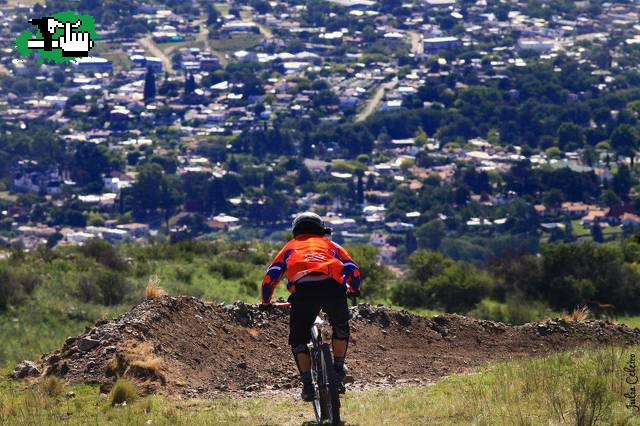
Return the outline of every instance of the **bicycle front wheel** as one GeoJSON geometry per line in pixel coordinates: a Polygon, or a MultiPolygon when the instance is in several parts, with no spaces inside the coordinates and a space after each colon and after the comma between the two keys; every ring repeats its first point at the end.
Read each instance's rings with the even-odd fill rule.
{"type": "Polygon", "coordinates": [[[318,376],[318,382],[321,416],[324,421],[328,421],[332,425],[340,425],[340,402],[337,383],[337,379],[333,365],[332,356],[329,344],[325,343],[320,346],[320,370],[318,376]]]}

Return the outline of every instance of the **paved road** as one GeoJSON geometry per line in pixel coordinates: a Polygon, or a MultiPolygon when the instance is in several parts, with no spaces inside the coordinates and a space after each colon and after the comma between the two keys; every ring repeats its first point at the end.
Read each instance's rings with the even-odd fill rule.
{"type": "Polygon", "coordinates": [[[397,77],[388,82],[381,84],[376,90],[374,94],[367,102],[367,103],[361,112],[358,113],[355,119],[355,122],[359,122],[363,121],[370,115],[375,111],[378,105],[382,99],[386,91],[394,88],[398,83],[397,77]]]}

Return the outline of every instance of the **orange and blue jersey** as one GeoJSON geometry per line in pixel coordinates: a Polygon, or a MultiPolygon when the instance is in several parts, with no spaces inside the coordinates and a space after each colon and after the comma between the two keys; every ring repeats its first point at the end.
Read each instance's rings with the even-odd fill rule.
{"type": "Polygon", "coordinates": [[[359,291],[360,285],[360,270],[347,251],[336,243],[322,236],[311,234],[300,235],[289,241],[277,255],[267,270],[262,283],[261,299],[263,303],[269,303],[277,286],[285,275],[288,281],[287,288],[290,293],[295,293],[295,282],[310,274],[323,274],[333,279],[339,285],[344,285],[347,292],[359,291]]]}

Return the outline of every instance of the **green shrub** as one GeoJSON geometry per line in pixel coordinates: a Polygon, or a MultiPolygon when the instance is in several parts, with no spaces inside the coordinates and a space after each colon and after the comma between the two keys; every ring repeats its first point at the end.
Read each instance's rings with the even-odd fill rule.
{"type": "Polygon", "coordinates": [[[125,402],[129,403],[135,400],[138,396],[136,385],[132,381],[121,378],[119,378],[114,385],[110,392],[110,396],[111,405],[121,404],[125,402]]]}
{"type": "Polygon", "coordinates": [[[116,247],[104,240],[95,238],[88,241],[85,245],[80,248],[81,253],[86,256],[94,259],[101,264],[110,269],[118,271],[123,271],[128,269],[128,264],[124,258],[121,255],[116,247]]]}
{"type": "Polygon", "coordinates": [[[175,270],[176,279],[186,284],[191,284],[193,277],[194,272],[192,268],[188,267],[182,267],[178,266],[175,270]]]}
{"type": "Polygon", "coordinates": [[[99,270],[81,275],[78,284],[77,297],[86,302],[99,303],[106,306],[116,305],[122,303],[128,295],[132,293],[133,289],[131,283],[120,273],[108,270],[99,270]]]}
{"type": "Polygon", "coordinates": [[[97,303],[102,303],[103,300],[101,290],[97,283],[97,279],[93,273],[87,273],[79,277],[77,290],[76,295],[81,301],[86,303],[90,302],[97,303]]]}
{"type": "Polygon", "coordinates": [[[388,293],[393,274],[386,266],[378,263],[378,248],[369,245],[361,244],[349,244],[344,246],[348,251],[355,262],[359,265],[362,283],[362,298],[369,301],[376,300],[384,300],[388,297],[388,293]]]}
{"type": "Polygon", "coordinates": [[[553,315],[553,312],[542,301],[522,301],[515,298],[508,298],[506,303],[502,303],[491,299],[485,298],[477,304],[475,308],[468,314],[476,318],[518,325],[526,323],[540,321],[553,315]]]}
{"type": "Polygon", "coordinates": [[[141,248],[136,247],[134,255],[139,258],[147,260],[166,260],[179,261],[181,260],[191,262],[197,256],[209,256],[218,254],[215,244],[208,242],[197,240],[186,240],[171,244],[163,243],[157,243],[149,244],[141,248]]]}
{"type": "Polygon", "coordinates": [[[97,284],[101,291],[104,305],[115,305],[123,302],[128,293],[132,290],[130,283],[122,274],[110,271],[106,271],[98,276],[97,284]]]}
{"type": "Polygon", "coordinates": [[[492,294],[494,287],[493,277],[465,262],[456,262],[436,253],[427,252],[420,250],[409,257],[409,264],[411,271],[409,278],[395,285],[392,295],[392,302],[409,307],[441,307],[448,312],[465,312],[473,307],[484,298],[492,294]]]}
{"type": "Polygon", "coordinates": [[[18,305],[24,302],[27,296],[30,295],[41,282],[41,279],[39,275],[31,271],[12,268],[8,266],[4,265],[0,267],[0,311],[4,311],[10,305],[18,305]]]}
{"type": "Polygon", "coordinates": [[[610,413],[613,400],[611,392],[609,392],[607,380],[605,377],[596,376],[592,373],[579,373],[571,387],[571,394],[574,407],[575,417],[575,424],[578,426],[590,426],[599,424],[599,420],[610,413]]]}
{"type": "Polygon", "coordinates": [[[244,277],[246,273],[250,271],[251,267],[246,264],[226,259],[218,258],[209,264],[209,272],[213,274],[219,274],[225,279],[236,279],[244,277]]]}
{"type": "Polygon", "coordinates": [[[241,278],[239,285],[241,292],[242,292],[248,295],[254,295],[254,296],[258,294],[258,284],[256,281],[249,278],[243,278],[242,280],[241,278]]]}
{"type": "Polygon", "coordinates": [[[3,268],[4,269],[0,269],[0,311],[5,311],[9,303],[10,298],[13,291],[11,285],[11,280],[9,276],[8,270],[3,268]]]}
{"type": "Polygon", "coordinates": [[[254,251],[256,252],[251,252],[251,253],[248,260],[254,265],[261,266],[266,266],[271,260],[271,258],[267,253],[259,251],[254,251]]]}
{"type": "Polygon", "coordinates": [[[133,263],[133,269],[132,273],[134,277],[140,278],[145,277],[151,275],[153,270],[151,264],[145,259],[139,259],[133,263]]]}

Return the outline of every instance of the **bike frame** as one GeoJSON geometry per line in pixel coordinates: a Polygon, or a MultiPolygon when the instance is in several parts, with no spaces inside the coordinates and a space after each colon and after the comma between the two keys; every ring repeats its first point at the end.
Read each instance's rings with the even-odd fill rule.
{"type": "Polygon", "coordinates": [[[309,344],[308,343],[312,366],[311,371],[315,389],[316,389],[316,395],[312,403],[317,422],[321,422],[322,418],[320,396],[320,387],[324,385],[319,375],[321,369],[320,364],[320,349],[322,342],[322,338],[319,328],[325,323],[318,315],[311,328],[311,340],[309,344]]]}

